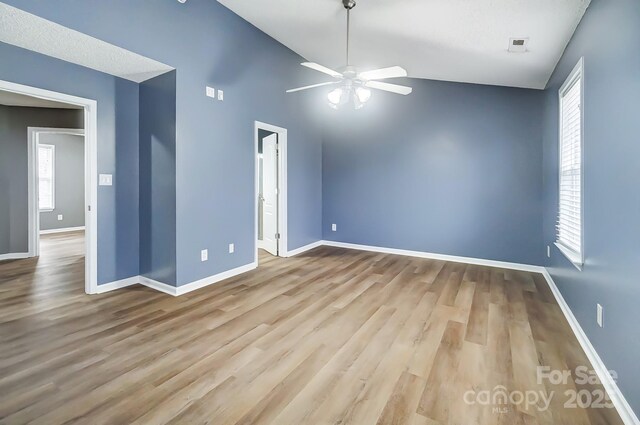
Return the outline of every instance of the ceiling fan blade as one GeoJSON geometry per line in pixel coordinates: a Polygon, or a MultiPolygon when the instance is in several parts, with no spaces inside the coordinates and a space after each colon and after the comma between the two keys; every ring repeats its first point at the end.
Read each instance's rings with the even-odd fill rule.
{"type": "Polygon", "coordinates": [[[403,95],[407,95],[412,92],[412,88],[410,87],[393,84],[376,81],[367,81],[365,84],[366,87],[382,90],[394,93],[403,95]]]}
{"type": "Polygon", "coordinates": [[[335,78],[342,78],[343,76],[342,74],[338,72],[313,62],[303,62],[305,63],[301,63],[301,65],[309,68],[329,75],[335,78]]]}
{"type": "Polygon", "coordinates": [[[323,82],[325,83],[320,83],[306,86],[287,90],[286,93],[291,93],[295,92],[309,89],[323,86],[335,84],[337,82],[323,82]]]}
{"type": "Polygon", "coordinates": [[[392,78],[405,77],[408,75],[406,70],[399,66],[394,66],[392,67],[384,68],[375,70],[367,71],[360,73],[357,77],[365,80],[376,80],[392,78]]]}

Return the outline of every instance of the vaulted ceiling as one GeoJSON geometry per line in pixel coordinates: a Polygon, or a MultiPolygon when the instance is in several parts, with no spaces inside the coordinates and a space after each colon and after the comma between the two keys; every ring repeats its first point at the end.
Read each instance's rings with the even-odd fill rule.
{"type": "MultiPolygon", "coordinates": [[[[374,68],[399,65],[407,69],[410,77],[505,86],[543,89],[591,0],[359,0],[351,15],[351,63],[361,68],[374,68]],[[527,53],[512,53],[508,51],[510,38],[528,38],[527,53]]],[[[340,0],[217,0],[261,30],[307,59],[334,68],[345,66],[346,13],[340,0]]]]}

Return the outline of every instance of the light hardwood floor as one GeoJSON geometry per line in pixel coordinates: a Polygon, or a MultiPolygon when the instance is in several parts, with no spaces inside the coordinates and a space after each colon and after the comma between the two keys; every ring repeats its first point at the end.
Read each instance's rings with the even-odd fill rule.
{"type": "Polygon", "coordinates": [[[537,381],[537,367],[543,364],[562,371],[589,364],[541,275],[493,268],[333,248],[322,247],[288,260],[261,254],[259,269],[177,298],[138,286],[90,297],[83,293],[82,234],[44,236],[41,259],[0,262],[0,424],[36,423],[49,425],[67,423],[106,424],[412,424],[416,425],[457,424],[621,424],[614,409],[563,409],[565,390],[602,390],[598,385],[576,385],[572,379],[562,386],[537,381]],[[465,395],[494,389],[501,384],[509,391],[556,392],[548,410],[539,411],[536,406],[466,404],[465,395]]]}

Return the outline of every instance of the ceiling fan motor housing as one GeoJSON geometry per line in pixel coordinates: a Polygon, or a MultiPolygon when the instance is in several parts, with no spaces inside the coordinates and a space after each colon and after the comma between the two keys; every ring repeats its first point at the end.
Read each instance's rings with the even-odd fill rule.
{"type": "Polygon", "coordinates": [[[356,5],[356,4],[355,0],[342,0],[343,4],[344,7],[348,10],[349,10],[353,9],[356,5]]]}

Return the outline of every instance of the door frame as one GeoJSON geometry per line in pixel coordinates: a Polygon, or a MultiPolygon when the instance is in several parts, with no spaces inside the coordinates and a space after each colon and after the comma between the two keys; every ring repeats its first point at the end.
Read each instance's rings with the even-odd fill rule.
{"type": "MultiPolygon", "coordinates": [[[[85,137],[84,129],[53,128],[43,127],[27,127],[28,133],[28,186],[29,236],[29,242],[28,247],[29,257],[36,257],[40,255],[40,211],[38,207],[38,191],[39,171],[37,166],[39,157],[38,154],[39,136],[42,134],[63,134],[80,136],[85,137]]],[[[86,184],[85,186],[85,197],[86,195],[86,184]]]]}
{"type": "MultiPolygon", "coordinates": [[[[0,90],[74,105],[82,107],[84,111],[85,163],[85,290],[86,294],[97,294],[97,253],[98,237],[97,214],[98,210],[97,181],[97,101],[89,99],[6,81],[0,79],[0,90]]],[[[29,244],[30,257],[36,248],[32,243],[35,223],[33,217],[37,203],[37,197],[36,202],[30,206],[30,217],[29,223],[30,230],[29,244]]],[[[33,202],[34,193],[28,199],[33,202]]],[[[29,173],[30,179],[34,177],[29,173]]]]}
{"type": "Polygon", "coordinates": [[[278,257],[288,257],[287,198],[288,191],[287,166],[287,129],[255,120],[254,129],[254,211],[254,226],[255,230],[254,235],[255,256],[254,261],[258,264],[258,217],[259,177],[259,161],[258,156],[259,134],[260,129],[276,133],[278,134],[278,147],[279,151],[278,158],[278,201],[277,210],[278,233],[280,233],[280,237],[278,241],[278,257]]]}

